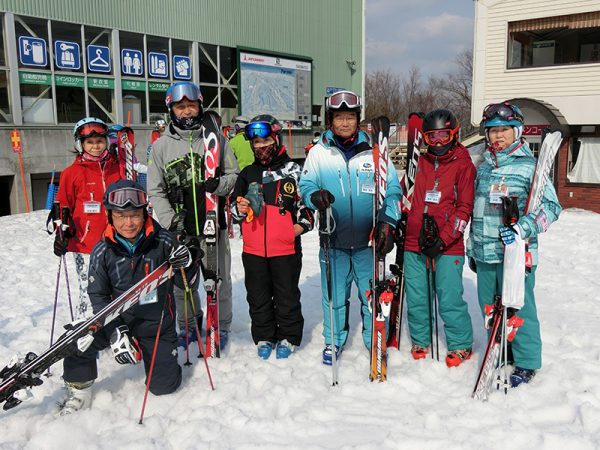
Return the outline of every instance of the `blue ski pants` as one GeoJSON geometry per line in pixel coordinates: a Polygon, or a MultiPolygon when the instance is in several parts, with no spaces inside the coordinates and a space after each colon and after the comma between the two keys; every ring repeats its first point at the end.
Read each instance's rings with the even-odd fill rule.
{"type": "MultiPolygon", "coordinates": [[[[525,299],[524,306],[516,314],[525,321],[517,332],[511,346],[515,365],[522,368],[531,369],[537,369],[541,368],[542,359],[541,355],[542,349],[541,335],[534,294],[536,266],[532,266],[532,272],[525,277],[525,299]]],[[[483,314],[485,304],[492,304],[495,295],[501,295],[503,275],[503,263],[489,264],[476,260],[477,270],[477,290],[479,303],[483,314]]]]}
{"type": "Polygon", "coordinates": [[[435,292],[437,295],[439,316],[443,319],[448,351],[468,348],[472,348],[473,336],[472,324],[467,305],[463,298],[463,291],[462,274],[464,262],[464,256],[442,255],[435,257],[435,288],[432,275],[428,285],[426,259],[424,255],[414,252],[406,251],[404,255],[405,284],[409,329],[412,343],[422,347],[429,347],[431,343],[431,334],[435,335],[432,322],[434,314],[433,301],[435,292]]]}
{"type": "MultiPolygon", "coordinates": [[[[332,289],[334,344],[339,347],[344,346],[348,338],[349,326],[349,301],[353,280],[357,287],[361,310],[363,342],[369,350],[371,346],[371,317],[365,292],[370,289],[370,281],[373,276],[373,253],[370,247],[356,249],[344,249],[330,248],[330,256],[332,289]]],[[[328,296],[326,268],[323,249],[321,247],[320,254],[322,296],[322,304],[324,319],[323,335],[326,344],[331,344],[331,337],[330,308],[328,296]]]]}

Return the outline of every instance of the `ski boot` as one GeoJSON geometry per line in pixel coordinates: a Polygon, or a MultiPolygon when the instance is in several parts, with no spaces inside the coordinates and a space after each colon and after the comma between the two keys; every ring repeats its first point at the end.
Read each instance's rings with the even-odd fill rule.
{"type": "Polygon", "coordinates": [[[57,412],[57,416],[65,416],[90,407],[92,399],[92,385],[94,380],[86,382],[79,383],[65,382],[67,390],[67,394],[63,402],[58,404],[59,408],[57,412]]]}
{"type": "MultiPolygon", "coordinates": [[[[329,344],[327,344],[324,349],[323,352],[323,364],[331,366],[332,364],[332,346],[329,344]]],[[[343,351],[343,347],[340,347],[336,345],[335,348],[336,359],[338,362],[343,351]]]]}
{"type": "Polygon", "coordinates": [[[276,346],[276,358],[279,359],[286,359],[291,355],[294,350],[295,346],[285,339],[283,340],[279,341],[276,346]]]}
{"type": "Polygon", "coordinates": [[[513,372],[510,378],[511,387],[515,388],[524,383],[529,383],[536,373],[536,370],[530,369],[521,368],[517,366],[513,372]]]}
{"type": "Polygon", "coordinates": [[[259,341],[257,344],[257,353],[260,359],[267,360],[270,356],[272,352],[274,345],[272,342],[268,341],[259,341]]]}
{"type": "Polygon", "coordinates": [[[472,348],[465,348],[467,349],[462,349],[449,351],[446,357],[446,361],[447,367],[456,367],[466,360],[470,359],[472,355],[472,348]]]}
{"type": "Polygon", "coordinates": [[[429,351],[429,347],[422,347],[418,345],[414,344],[413,343],[411,350],[411,352],[413,359],[417,360],[426,358],[429,351]]]}

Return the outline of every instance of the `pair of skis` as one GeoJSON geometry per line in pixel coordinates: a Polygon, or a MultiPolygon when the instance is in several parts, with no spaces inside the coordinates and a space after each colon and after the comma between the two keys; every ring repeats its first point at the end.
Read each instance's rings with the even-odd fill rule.
{"type": "MultiPolygon", "coordinates": [[[[514,243],[505,246],[502,295],[495,298],[493,305],[486,305],[486,326],[491,329],[483,360],[472,395],[474,399],[487,400],[493,384],[494,375],[496,375],[496,385],[499,390],[502,386],[507,394],[508,389],[508,382],[506,373],[508,344],[514,337],[516,330],[523,323],[513,312],[523,307],[524,303],[524,290],[525,276],[530,256],[527,249],[527,243],[516,233],[514,243]]],[[[554,162],[562,140],[561,131],[554,131],[545,136],[539,154],[525,210],[525,214],[536,211],[540,206],[544,191],[549,180],[554,162]]],[[[505,222],[507,226],[515,224],[518,219],[518,211],[515,198],[504,198],[505,222]],[[511,223],[506,223],[509,218],[511,223]]]]}

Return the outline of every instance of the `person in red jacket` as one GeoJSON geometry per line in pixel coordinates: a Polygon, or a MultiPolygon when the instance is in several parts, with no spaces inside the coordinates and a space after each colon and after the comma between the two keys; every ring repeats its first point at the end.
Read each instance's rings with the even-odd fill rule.
{"type": "Polygon", "coordinates": [[[251,120],[244,132],[251,145],[256,160],[240,172],[231,198],[238,200],[232,206],[232,215],[237,222],[242,221],[243,250],[242,257],[245,273],[245,283],[251,321],[251,332],[260,358],[268,359],[275,346],[277,359],[287,358],[301,342],[304,322],[301,310],[299,283],[302,259],[300,235],[313,229],[313,213],[300,200],[297,186],[302,168],[290,159],[280,139],[281,125],[272,115],[259,115],[251,120]]]}
{"type": "Polygon", "coordinates": [[[432,344],[433,322],[437,323],[434,298],[437,294],[439,314],[443,320],[448,352],[446,358],[447,367],[457,366],[471,357],[473,337],[472,325],[467,306],[463,298],[462,272],[465,258],[463,234],[472,214],[474,202],[474,181],[476,170],[466,148],[458,142],[459,123],[453,113],[444,109],[438,109],[426,114],[423,123],[424,140],[428,147],[427,152],[419,158],[411,209],[408,215],[406,230],[404,263],[409,330],[412,342],[411,352],[414,359],[426,358],[432,344]]]}
{"type": "Polygon", "coordinates": [[[73,252],[79,281],[80,299],[77,317],[84,317],[89,303],[87,295],[87,270],[89,255],[100,238],[107,224],[107,217],[102,200],[107,186],[120,179],[119,166],[115,156],[110,153],[108,147],[108,126],[98,118],[88,117],[78,121],[74,128],[74,147],[77,153],[74,162],[61,173],[56,201],[60,203],[61,211],[68,207],[70,218],[67,222],[68,227],[62,232],[57,231],[54,246],[54,254],[61,257],[68,252],[73,252]]]}

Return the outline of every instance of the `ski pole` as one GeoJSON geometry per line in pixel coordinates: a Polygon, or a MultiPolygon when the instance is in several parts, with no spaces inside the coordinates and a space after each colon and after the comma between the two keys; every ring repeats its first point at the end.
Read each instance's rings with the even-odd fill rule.
{"type": "Polygon", "coordinates": [[[186,359],[185,366],[189,366],[192,365],[189,358],[189,334],[188,313],[188,309],[187,305],[188,301],[188,294],[192,294],[186,289],[184,292],[184,319],[185,327],[184,325],[185,333],[185,341],[186,359]]]}
{"type": "Polygon", "coordinates": [[[439,342],[438,319],[438,301],[437,296],[435,259],[431,257],[431,266],[432,270],[431,272],[432,276],[433,292],[434,317],[435,330],[436,352],[436,358],[439,363],[439,342]]]}
{"type": "MultiPolygon", "coordinates": [[[[50,343],[50,347],[52,346],[55,326],[58,297],[59,288],[60,282],[60,276],[63,258],[61,257],[59,260],[57,273],[56,280],[55,294],[54,299],[53,312],[51,328],[50,343]]],[[[46,375],[47,377],[51,376],[50,366],[48,369],[46,375]]]]}
{"type": "Polygon", "coordinates": [[[429,336],[431,348],[431,358],[434,359],[433,348],[433,336],[432,315],[433,317],[432,310],[431,288],[430,273],[430,258],[426,256],[426,267],[427,289],[428,304],[429,320],[429,336]]]}
{"type": "Polygon", "coordinates": [[[333,305],[332,284],[332,280],[330,254],[331,235],[335,228],[335,223],[332,212],[330,207],[319,211],[319,232],[321,236],[324,259],[326,271],[327,289],[329,307],[330,329],[330,333],[332,356],[332,386],[338,385],[338,374],[337,359],[335,339],[333,305]]]}
{"type": "Polygon", "coordinates": [[[62,257],[63,261],[66,284],[68,300],[70,312],[71,320],[74,321],[73,305],[72,304],[70,285],[68,273],[67,262],[66,256],[64,254],[62,257]]]}
{"type": "MultiPolygon", "coordinates": [[[[195,321],[196,330],[197,334],[197,338],[200,354],[203,357],[209,380],[209,382],[213,391],[215,390],[210,370],[207,361],[206,353],[204,351],[201,341],[200,330],[197,321],[195,321]]],[[[192,292],[189,286],[185,272],[183,268],[181,268],[181,273],[185,288],[185,292],[189,292],[189,296],[192,307],[194,309],[192,292]]]]}

